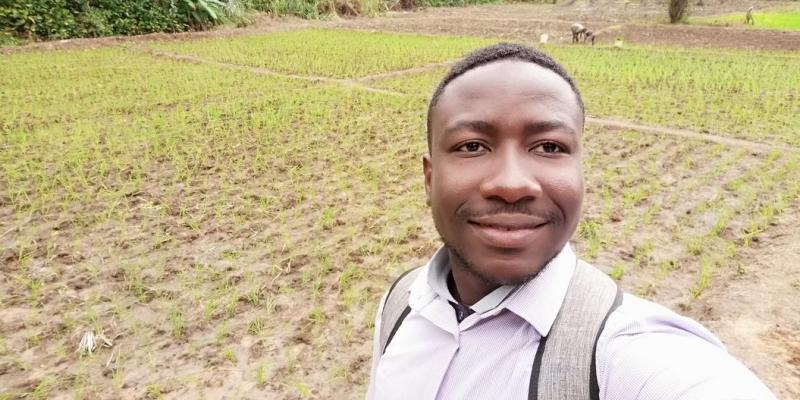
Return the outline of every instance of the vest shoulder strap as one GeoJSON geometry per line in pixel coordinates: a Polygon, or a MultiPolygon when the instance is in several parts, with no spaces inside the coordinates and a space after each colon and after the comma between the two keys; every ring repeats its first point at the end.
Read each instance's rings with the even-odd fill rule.
{"type": "Polygon", "coordinates": [[[422,268],[418,267],[407,271],[397,278],[388,291],[381,314],[381,322],[379,339],[381,354],[383,354],[403,321],[410,311],[409,302],[409,291],[412,284],[422,268]]]}
{"type": "Polygon", "coordinates": [[[547,337],[542,338],[535,358],[530,382],[529,399],[554,400],[585,399],[599,400],[599,387],[596,372],[596,350],[597,342],[609,315],[618,307],[622,300],[622,292],[611,278],[601,271],[582,261],[578,262],[562,306],[547,337]]]}

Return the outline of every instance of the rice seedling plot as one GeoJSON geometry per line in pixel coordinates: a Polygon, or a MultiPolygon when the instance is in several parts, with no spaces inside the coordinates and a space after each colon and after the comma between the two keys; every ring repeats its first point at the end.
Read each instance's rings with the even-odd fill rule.
{"type": "Polygon", "coordinates": [[[691,19],[691,23],[731,26],[746,26],[759,29],[798,30],[800,30],[800,10],[795,10],[791,11],[777,11],[753,12],[754,23],[751,25],[744,25],[745,17],[745,13],[735,13],[717,16],[691,19]]]}
{"type": "MultiPolygon", "coordinates": [[[[410,256],[429,253],[431,234],[419,235],[425,204],[419,199],[418,156],[425,148],[419,140],[422,101],[376,95],[353,89],[319,86],[307,89],[251,75],[246,96],[205,96],[208,88],[188,84],[165,93],[166,104],[180,103],[188,91],[196,100],[171,107],[140,108],[132,115],[75,109],[82,118],[67,118],[70,123],[42,124],[27,131],[16,124],[0,145],[4,170],[2,232],[19,225],[19,232],[3,238],[2,302],[9,315],[24,317],[0,328],[4,342],[0,363],[15,393],[82,393],[86,397],[130,397],[169,392],[196,394],[219,381],[224,390],[236,390],[225,371],[241,366],[245,379],[270,398],[282,398],[332,379],[331,389],[340,392],[365,379],[363,356],[369,352],[369,328],[383,283],[404,267],[410,256]],[[79,357],[73,351],[85,331],[101,332],[115,344],[112,349],[95,349],[96,356],[79,357]],[[25,378],[37,371],[48,371],[49,380],[25,378]],[[321,374],[320,380],[307,378],[310,367],[321,374]],[[62,370],[55,366],[65,361],[74,368],[62,370]]],[[[168,86],[171,76],[156,63],[149,70],[153,87],[168,86]]],[[[118,91],[92,93],[97,104],[117,102],[118,91]]],[[[228,71],[185,65],[199,74],[216,73],[221,80],[228,71]]],[[[49,75],[41,85],[63,86],[60,75],[49,75]]],[[[44,97],[31,108],[45,107],[50,99],[44,97]]]]}
{"type": "MultiPolygon", "coordinates": [[[[800,145],[800,139],[795,128],[800,122],[800,60],[796,55],[781,53],[637,47],[620,50],[612,48],[573,46],[548,46],[544,49],[565,65],[577,80],[590,114],[621,118],[666,126],[728,135],[758,141],[800,145]]],[[[413,76],[392,78],[375,82],[375,86],[428,97],[442,75],[443,69],[413,76]]]]}
{"type": "Polygon", "coordinates": [[[586,162],[588,189],[587,207],[584,221],[580,224],[577,243],[583,255],[608,268],[614,268],[626,287],[643,296],[654,297],[667,304],[689,303],[707,288],[716,275],[729,276],[738,272],[762,233],[800,198],[800,156],[796,153],[784,154],[778,151],[760,155],[722,145],[626,131],[614,133],[594,133],[590,130],[584,145],[589,152],[586,162]],[[668,275],[671,283],[663,288],[661,283],[668,275]]]}
{"type": "Polygon", "coordinates": [[[0,115],[0,133],[18,129],[28,129],[49,124],[74,122],[88,116],[135,115],[161,106],[166,111],[194,102],[220,97],[235,97],[242,94],[255,95],[265,88],[265,81],[272,88],[293,86],[298,88],[298,83],[268,78],[254,79],[251,74],[229,71],[223,74],[216,70],[189,64],[182,64],[133,53],[118,47],[89,51],[75,51],[52,53],[29,53],[0,57],[0,88],[0,101],[3,105],[3,111],[0,115]]]}
{"type": "MultiPolygon", "coordinates": [[[[84,51],[21,54],[2,58],[3,99],[15,111],[0,116],[0,163],[0,260],[0,373],[9,396],[100,398],[178,397],[362,398],[368,378],[372,323],[378,299],[393,276],[431,256],[439,241],[424,202],[420,156],[426,149],[424,127],[427,96],[441,75],[421,74],[370,83],[401,88],[415,95],[396,97],[330,84],[314,84],[159,59],[118,49],[84,51]],[[74,350],[87,337],[97,338],[93,352],[74,350]]],[[[690,305],[708,289],[745,270],[738,265],[757,255],[772,224],[800,200],[800,156],[791,152],[753,153],[745,149],[628,131],[611,131],[589,126],[585,138],[587,182],[586,216],[574,241],[581,254],[607,270],[628,289],[671,305],[690,305]]],[[[328,71],[361,68],[362,58],[339,56],[328,71]]],[[[584,80],[614,79],[609,73],[590,77],[591,67],[572,66],[584,80]]],[[[595,90],[585,89],[590,107],[609,107],[595,90]]],[[[719,97],[720,109],[740,104],[735,97],[719,97]]],[[[646,83],[671,95],[661,76],[646,83]]],[[[661,58],[644,58],[642,68],[658,68],[661,58]]],[[[453,56],[434,43],[439,61],[453,56]]],[[[566,49],[552,50],[565,59],[579,56],[566,49]]],[[[320,54],[309,51],[306,56],[316,61],[320,54]]],[[[609,100],[623,98],[612,91],[609,100]]]]}
{"type": "Polygon", "coordinates": [[[457,58],[469,51],[493,42],[485,39],[431,36],[312,29],[295,32],[277,33],[236,38],[215,39],[177,43],[154,44],[155,48],[182,54],[189,54],[216,61],[254,67],[262,67],[283,73],[340,78],[351,78],[384,72],[409,68],[457,58]]]}

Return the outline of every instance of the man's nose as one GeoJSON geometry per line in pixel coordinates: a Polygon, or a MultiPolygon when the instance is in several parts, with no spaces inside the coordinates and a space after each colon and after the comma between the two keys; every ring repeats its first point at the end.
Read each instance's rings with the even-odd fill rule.
{"type": "Polygon", "coordinates": [[[513,203],[526,200],[533,200],[541,196],[542,188],[535,176],[534,166],[527,154],[521,155],[514,152],[509,152],[504,154],[496,153],[496,158],[492,164],[486,178],[480,186],[480,191],[484,198],[497,200],[501,200],[507,203],[513,203]]]}

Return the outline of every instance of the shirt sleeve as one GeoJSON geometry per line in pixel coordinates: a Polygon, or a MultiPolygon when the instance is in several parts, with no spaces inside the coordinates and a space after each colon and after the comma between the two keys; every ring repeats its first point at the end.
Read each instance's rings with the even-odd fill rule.
{"type": "Polygon", "coordinates": [[[369,400],[374,398],[375,388],[374,390],[375,383],[376,371],[381,357],[380,344],[381,320],[381,316],[388,292],[381,297],[375,319],[373,341],[373,347],[371,369],[369,386],[366,398],[369,400]]]}
{"type": "Polygon", "coordinates": [[[723,345],[711,332],[695,321],[678,315],[665,308],[630,295],[626,294],[622,305],[610,316],[598,342],[597,353],[597,372],[601,398],[605,400],[691,400],[776,399],[769,389],[749,370],[739,361],[727,353],[723,345]]]}

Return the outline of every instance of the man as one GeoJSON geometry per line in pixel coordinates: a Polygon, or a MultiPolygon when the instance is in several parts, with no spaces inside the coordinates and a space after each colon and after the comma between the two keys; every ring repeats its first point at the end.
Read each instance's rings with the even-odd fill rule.
{"type": "Polygon", "coordinates": [[[571,25],[572,41],[572,43],[579,43],[581,37],[585,34],[586,30],[586,28],[581,24],[579,23],[575,23],[571,25]]]}
{"type": "Polygon", "coordinates": [[[589,40],[593,46],[595,43],[595,34],[592,30],[588,29],[586,29],[584,33],[584,43],[588,42],[589,40]]]}
{"type": "Polygon", "coordinates": [[[749,7],[746,13],[745,20],[744,24],[749,24],[754,25],[754,20],[752,14],[754,7],[752,6],[750,7],[749,7]]]}
{"type": "Polygon", "coordinates": [[[584,124],[584,109],[579,91],[565,70],[546,54],[521,45],[499,44],[478,50],[454,66],[433,95],[428,111],[428,154],[423,157],[425,186],[435,225],[444,243],[428,264],[397,281],[378,309],[369,399],[767,399],[775,397],[749,370],[726,353],[718,339],[697,323],[657,305],[619,291],[608,277],[579,260],[567,243],[578,225],[584,192],[581,137],[584,124]]]}

